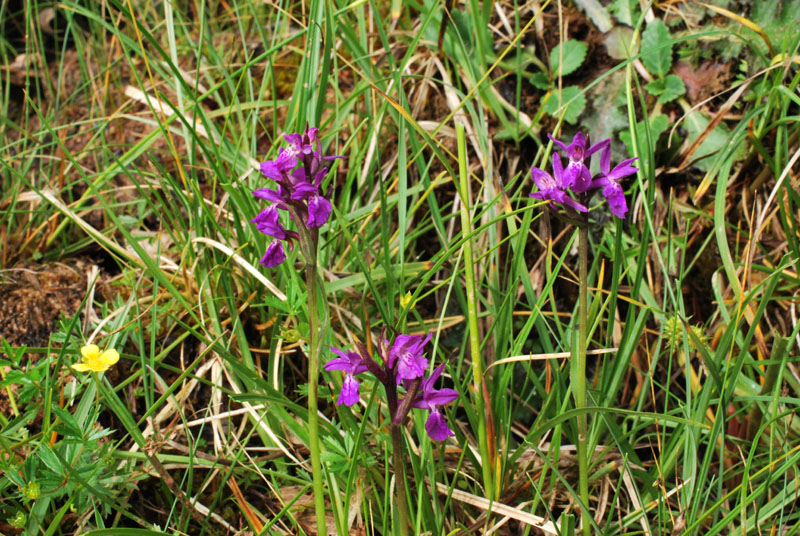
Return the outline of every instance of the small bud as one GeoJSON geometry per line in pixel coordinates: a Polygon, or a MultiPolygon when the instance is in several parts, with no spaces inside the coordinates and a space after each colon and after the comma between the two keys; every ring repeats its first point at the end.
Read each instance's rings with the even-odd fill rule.
{"type": "Polygon", "coordinates": [[[38,499],[40,495],[40,487],[38,483],[32,481],[27,484],[23,490],[23,494],[29,499],[34,500],[38,499]]]}
{"type": "Polygon", "coordinates": [[[13,518],[8,519],[8,524],[15,528],[21,529],[25,527],[27,520],[26,514],[22,511],[18,510],[13,518]]]}

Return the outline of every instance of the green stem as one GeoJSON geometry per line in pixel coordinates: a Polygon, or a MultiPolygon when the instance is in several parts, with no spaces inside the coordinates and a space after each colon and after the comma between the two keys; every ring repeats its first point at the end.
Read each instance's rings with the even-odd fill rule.
{"type": "MultiPolygon", "coordinates": [[[[483,367],[480,349],[480,339],[477,320],[478,316],[473,251],[471,238],[464,241],[464,257],[467,301],[468,330],[470,343],[470,355],[472,363],[473,379],[473,397],[479,420],[478,436],[484,489],[487,497],[492,501],[496,496],[496,490],[492,483],[492,470],[494,466],[494,460],[490,452],[489,442],[487,438],[487,423],[490,424],[490,414],[487,410],[483,382],[483,367]]],[[[461,214],[462,232],[466,237],[472,233],[472,229],[470,213],[470,193],[468,181],[468,170],[466,158],[466,145],[464,127],[458,123],[456,127],[458,148],[459,176],[459,195],[461,199],[461,214]]]]}
{"type": "MultiPolygon", "coordinates": [[[[573,356],[576,361],[574,369],[573,388],[576,409],[580,410],[586,407],[586,364],[588,328],[588,251],[589,247],[588,238],[588,226],[583,222],[579,227],[579,294],[577,355],[573,356]]],[[[590,536],[589,496],[588,483],[589,460],[588,455],[588,418],[586,412],[580,412],[577,417],[578,436],[577,451],[579,467],[579,495],[583,506],[581,510],[582,529],[585,536],[590,536]]]]}
{"type": "Polygon", "coordinates": [[[306,260],[306,280],[308,299],[310,329],[309,334],[308,395],[308,418],[310,449],[315,509],[318,534],[326,534],[327,532],[320,443],[319,438],[318,399],[319,364],[321,347],[320,342],[320,322],[317,295],[319,289],[316,262],[316,241],[312,241],[306,260]]]}
{"type": "Polygon", "coordinates": [[[389,410],[392,420],[390,427],[392,444],[393,472],[394,470],[397,500],[398,514],[398,525],[401,536],[408,536],[410,516],[406,499],[406,486],[404,456],[403,458],[404,446],[401,431],[401,423],[395,423],[394,420],[398,410],[398,403],[396,385],[384,385],[386,391],[389,410]]]}

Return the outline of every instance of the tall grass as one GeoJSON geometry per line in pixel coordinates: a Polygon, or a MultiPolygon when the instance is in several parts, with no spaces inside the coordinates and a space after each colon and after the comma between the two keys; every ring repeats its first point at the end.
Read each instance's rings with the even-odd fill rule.
{"type": "MultiPolygon", "coordinates": [[[[283,133],[318,125],[328,154],[342,154],[323,189],[330,192],[335,212],[321,235],[319,260],[329,311],[324,346],[375,345],[380,334],[432,332],[436,363],[447,361],[445,382],[463,395],[446,410],[456,438],[437,444],[425,435],[425,415],[415,414],[403,437],[410,452],[407,493],[415,534],[477,533],[572,534],[585,508],[594,534],[798,534],[797,367],[798,153],[798,35],[773,36],[774,55],[750,29],[688,28],[673,41],[700,48],[700,37],[741,38],[742,90],[721,119],[727,137],[699,169],[677,142],[687,129],[678,125],[673,146],[651,126],[663,107],[646,94],[636,57],[582,77],[583,93],[623,72],[622,110],[640,171],[625,187],[631,211],[625,221],[609,220],[598,208],[589,236],[588,408],[574,409],[568,357],[577,319],[577,231],[530,198],[529,168],[549,160],[546,132],[575,129],[541,111],[525,53],[547,61],[559,8],[578,21],[587,19],[569,2],[512,3],[366,2],[59,2],[0,2],[0,185],[3,285],[15,284],[19,272],[82,259],[101,268],[82,304],[64,314],[48,341],[27,349],[4,341],[0,439],[0,524],[30,534],[219,534],[247,529],[257,534],[315,534],[306,409],[309,311],[297,253],[275,270],[258,266],[267,241],[249,222],[261,209],[249,191],[267,185],[257,163],[275,156],[283,133]],[[97,380],[69,369],[88,340],[120,351],[121,362],[97,380]],[[578,500],[577,421],[588,414],[589,504],[578,500]],[[39,15],[52,7],[56,16],[50,26],[39,15]],[[459,160],[456,131],[466,132],[459,160]]],[[[395,534],[391,446],[380,385],[362,381],[362,404],[349,408],[333,404],[343,378],[324,371],[319,384],[328,533],[395,534]]],[[[720,110],[730,91],[705,106],[720,110]]],[[[637,12],[636,37],[644,27],[645,14],[637,12]]]]}

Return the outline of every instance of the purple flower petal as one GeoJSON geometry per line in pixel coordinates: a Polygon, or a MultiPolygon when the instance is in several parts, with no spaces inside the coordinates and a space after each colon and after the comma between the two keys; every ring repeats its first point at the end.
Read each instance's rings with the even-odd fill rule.
{"type": "Polygon", "coordinates": [[[567,145],[553,137],[552,134],[548,133],[548,138],[556,145],[562,150],[566,153],[568,153],[569,149],[567,145]]]}
{"type": "Polygon", "coordinates": [[[263,233],[278,239],[283,240],[287,239],[287,232],[283,225],[279,222],[279,212],[275,205],[271,205],[258,214],[251,222],[256,224],[258,230],[263,233]]]}
{"type": "Polygon", "coordinates": [[[621,186],[617,182],[610,181],[608,185],[602,190],[602,194],[607,200],[609,204],[609,208],[613,215],[619,218],[624,218],[628,210],[626,200],[621,186]]]}
{"type": "Polygon", "coordinates": [[[282,242],[275,240],[268,247],[265,254],[260,262],[263,266],[271,268],[280,265],[286,258],[282,242]]]}
{"type": "Polygon", "coordinates": [[[422,381],[420,388],[413,403],[413,407],[420,409],[432,409],[437,406],[446,404],[458,398],[459,394],[457,391],[448,388],[440,389],[435,389],[435,384],[442,373],[446,363],[442,363],[432,372],[430,376],[422,381]]]}
{"type": "Polygon", "coordinates": [[[605,175],[611,180],[616,181],[627,176],[634,174],[639,169],[629,165],[638,158],[633,158],[624,161],[618,164],[611,172],[605,175]]]}
{"type": "Polygon", "coordinates": [[[331,203],[323,197],[318,195],[312,195],[308,200],[308,216],[306,224],[309,227],[315,228],[323,225],[328,221],[332,208],[331,203]]]}
{"type": "Polygon", "coordinates": [[[319,195],[319,191],[318,187],[312,184],[306,182],[297,184],[294,191],[291,195],[291,199],[301,201],[306,200],[315,195],[319,195]]]}
{"type": "Polygon", "coordinates": [[[343,404],[349,407],[355,405],[359,400],[359,391],[360,387],[359,383],[354,376],[347,374],[345,377],[339,397],[336,404],[341,405],[343,404]]]}
{"type": "Polygon", "coordinates": [[[359,374],[368,370],[366,364],[364,364],[363,359],[358,353],[350,351],[346,352],[334,347],[330,347],[331,351],[340,356],[329,361],[324,364],[324,369],[328,371],[335,370],[342,370],[352,375],[359,374]]]}
{"type": "Polygon", "coordinates": [[[610,146],[611,138],[606,139],[601,141],[593,145],[586,150],[584,154],[584,158],[587,158],[599,150],[603,150],[606,147],[610,146]]]}
{"type": "Polygon", "coordinates": [[[562,189],[570,187],[572,183],[567,180],[564,175],[564,169],[560,158],[558,154],[554,153],[552,157],[553,171],[553,175],[555,183],[558,188],[562,189]]]}
{"type": "Polygon", "coordinates": [[[424,400],[431,406],[439,406],[447,404],[455,400],[459,397],[459,393],[453,389],[447,388],[436,390],[432,390],[424,400]]]}
{"type": "Polygon", "coordinates": [[[572,142],[567,149],[567,155],[572,163],[573,161],[582,163],[585,157],[586,139],[585,135],[579,131],[573,138],[572,142]]]}
{"type": "MultiPolygon", "coordinates": [[[[592,178],[588,168],[585,165],[581,164],[578,171],[575,181],[572,186],[571,189],[574,193],[579,194],[589,190],[591,186],[592,178]]],[[[574,165],[571,162],[570,165],[574,165]]]]}
{"type": "Polygon", "coordinates": [[[601,153],[601,159],[600,166],[602,174],[607,175],[610,171],[611,152],[610,143],[608,146],[604,147],[601,153]]]}
{"type": "Polygon", "coordinates": [[[426,431],[431,438],[432,439],[438,441],[443,441],[455,435],[448,426],[444,416],[436,407],[431,412],[425,424],[426,431]]]}
{"type": "Polygon", "coordinates": [[[535,184],[539,189],[540,191],[552,189],[557,187],[555,179],[548,173],[536,167],[531,167],[531,175],[535,184]]]}
{"type": "Polygon", "coordinates": [[[279,204],[279,208],[284,208],[285,206],[284,201],[285,199],[281,192],[282,192],[283,188],[278,184],[278,191],[269,188],[265,188],[259,189],[252,191],[253,196],[257,198],[263,199],[269,201],[279,204]]]}
{"type": "Polygon", "coordinates": [[[564,205],[569,206],[579,212],[588,212],[588,208],[580,203],[572,199],[572,198],[565,194],[563,200],[561,201],[564,205]]]}
{"type": "Polygon", "coordinates": [[[431,338],[433,333],[428,333],[427,336],[419,335],[415,336],[405,335],[400,335],[396,338],[392,347],[389,351],[389,360],[388,367],[393,368],[397,362],[397,383],[400,384],[402,380],[412,380],[423,376],[428,364],[428,360],[423,356],[424,352],[424,347],[431,338]]]}

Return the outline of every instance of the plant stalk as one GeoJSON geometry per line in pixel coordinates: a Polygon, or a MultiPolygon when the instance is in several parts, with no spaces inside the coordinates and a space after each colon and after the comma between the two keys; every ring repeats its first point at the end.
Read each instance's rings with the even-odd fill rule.
{"type": "MultiPolygon", "coordinates": [[[[588,327],[588,225],[584,222],[579,225],[579,293],[578,316],[578,334],[576,362],[574,370],[575,374],[573,380],[573,393],[576,409],[581,410],[586,407],[586,366],[588,327]]],[[[578,437],[577,452],[579,468],[579,495],[583,506],[581,510],[581,523],[584,536],[591,536],[590,528],[588,476],[589,467],[588,450],[588,418],[586,412],[578,412],[577,419],[578,437]]]]}
{"type": "Polygon", "coordinates": [[[320,323],[317,294],[319,289],[316,262],[316,240],[311,240],[312,244],[306,253],[306,281],[308,297],[309,317],[309,347],[310,345],[308,368],[308,418],[310,451],[312,467],[312,479],[314,494],[314,500],[318,535],[327,533],[321,454],[319,437],[318,394],[320,350],[320,323]]]}
{"type": "Polygon", "coordinates": [[[395,479],[398,513],[398,523],[399,531],[401,536],[409,536],[409,529],[410,517],[406,497],[406,492],[405,467],[403,454],[404,450],[404,446],[401,432],[400,423],[395,424],[394,419],[398,410],[398,402],[396,385],[391,385],[385,382],[384,386],[386,391],[389,410],[392,421],[390,427],[391,433],[393,469],[395,479]]]}
{"type": "MultiPolygon", "coordinates": [[[[482,474],[485,494],[491,500],[496,499],[497,491],[493,483],[493,470],[495,466],[495,456],[492,448],[494,437],[488,438],[487,427],[491,429],[492,414],[486,389],[483,384],[484,372],[480,347],[480,339],[478,327],[478,317],[474,261],[471,238],[464,241],[464,260],[467,302],[468,330],[470,346],[470,357],[472,362],[473,382],[472,394],[479,420],[478,435],[482,474]]],[[[472,233],[470,210],[470,193],[468,181],[468,172],[464,126],[456,124],[458,151],[459,173],[459,195],[461,199],[461,213],[462,233],[466,236],[472,233]]]]}

